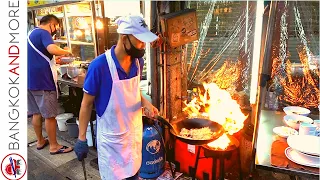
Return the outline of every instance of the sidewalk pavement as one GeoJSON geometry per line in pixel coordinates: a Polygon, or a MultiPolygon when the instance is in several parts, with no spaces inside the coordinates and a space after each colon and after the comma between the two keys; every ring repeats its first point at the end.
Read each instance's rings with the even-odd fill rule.
{"type": "MultiPolygon", "coordinates": [[[[49,146],[48,146],[41,150],[36,150],[36,138],[30,119],[28,119],[28,179],[33,180],[84,180],[84,174],[81,162],[77,160],[76,156],[74,152],[64,154],[52,155],[49,154],[49,146]]],[[[87,174],[87,179],[94,180],[100,180],[100,178],[98,170],[90,165],[90,161],[97,157],[95,150],[91,149],[85,161],[86,170],[87,174]]],[[[63,135],[65,133],[59,134],[59,131],[57,139],[60,144],[68,146],[73,148],[75,140],[74,139],[63,135]],[[70,139],[67,141],[64,139],[70,139]]],[[[47,134],[43,131],[44,137],[47,134]]]]}

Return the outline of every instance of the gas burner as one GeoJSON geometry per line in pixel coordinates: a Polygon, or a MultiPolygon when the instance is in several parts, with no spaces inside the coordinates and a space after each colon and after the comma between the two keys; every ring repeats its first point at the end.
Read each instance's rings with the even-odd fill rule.
{"type": "Polygon", "coordinates": [[[219,171],[220,173],[219,180],[224,180],[224,160],[226,159],[230,159],[234,151],[237,151],[238,156],[239,172],[239,176],[240,180],[242,180],[241,164],[240,157],[240,150],[239,148],[240,144],[238,140],[232,136],[227,136],[230,140],[229,146],[225,149],[218,149],[205,145],[199,146],[199,147],[196,158],[195,166],[195,170],[193,176],[193,180],[195,179],[196,172],[198,164],[199,159],[206,158],[212,158],[212,179],[216,179],[216,175],[217,161],[219,160],[220,167],[219,171]],[[202,148],[204,151],[204,157],[200,157],[200,152],[202,148]]]}

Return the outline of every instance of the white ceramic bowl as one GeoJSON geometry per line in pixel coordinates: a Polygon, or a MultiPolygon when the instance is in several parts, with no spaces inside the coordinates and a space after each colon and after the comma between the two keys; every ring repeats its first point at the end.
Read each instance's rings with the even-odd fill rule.
{"type": "Polygon", "coordinates": [[[285,138],[286,138],[292,135],[298,135],[298,131],[290,127],[282,126],[277,127],[273,128],[273,132],[279,136],[285,138]]]}
{"type": "Polygon", "coordinates": [[[287,106],[289,107],[284,107],[283,109],[284,111],[287,115],[292,114],[296,114],[304,116],[308,116],[309,115],[311,111],[309,109],[297,106],[287,106]]]}
{"type": "Polygon", "coordinates": [[[313,123],[313,120],[310,118],[305,116],[293,114],[285,115],[283,119],[286,124],[292,128],[298,130],[300,125],[300,122],[313,123]]]}

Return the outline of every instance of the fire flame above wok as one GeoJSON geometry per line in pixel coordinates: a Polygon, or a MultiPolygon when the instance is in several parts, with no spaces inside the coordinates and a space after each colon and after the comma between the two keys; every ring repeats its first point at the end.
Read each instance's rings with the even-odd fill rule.
{"type": "Polygon", "coordinates": [[[244,122],[248,116],[244,115],[241,110],[239,104],[234,100],[232,98],[229,92],[225,90],[219,88],[217,84],[213,83],[203,83],[205,92],[200,92],[198,96],[194,97],[189,103],[185,102],[186,107],[182,110],[186,113],[191,117],[204,117],[209,119],[218,123],[224,127],[226,133],[218,139],[208,144],[208,146],[218,149],[226,149],[229,145],[230,141],[227,134],[231,135],[240,131],[243,127],[244,122]]]}

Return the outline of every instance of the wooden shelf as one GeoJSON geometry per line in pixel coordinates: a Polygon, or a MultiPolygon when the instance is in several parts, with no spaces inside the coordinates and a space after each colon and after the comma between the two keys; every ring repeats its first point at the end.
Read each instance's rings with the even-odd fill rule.
{"type": "MultiPolygon", "coordinates": [[[[70,40],[71,44],[80,45],[94,45],[94,43],[93,42],[89,42],[75,41],[71,41],[70,40]]],[[[67,40],[54,40],[55,43],[67,43],[67,40]]]]}
{"type": "Polygon", "coordinates": [[[87,42],[75,41],[71,41],[71,44],[82,45],[94,45],[94,44],[92,41],[91,43],[87,42]]]}
{"type": "Polygon", "coordinates": [[[73,13],[66,13],[67,17],[91,17],[92,15],[92,13],[81,13],[75,12],[73,13]]]}

